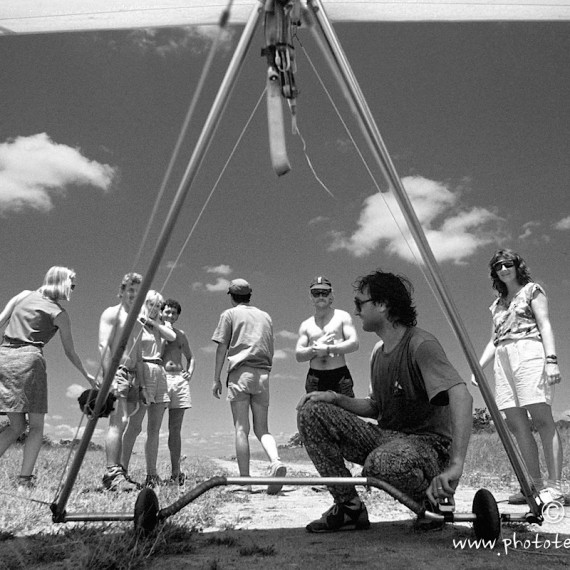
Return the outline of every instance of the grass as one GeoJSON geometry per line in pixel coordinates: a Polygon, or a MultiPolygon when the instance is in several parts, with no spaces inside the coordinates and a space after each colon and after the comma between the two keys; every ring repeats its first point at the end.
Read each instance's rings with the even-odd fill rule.
{"type": "MultiPolygon", "coordinates": [[[[196,547],[194,537],[204,528],[213,525],[217,511],[225,502],[248,502],[247,498],[230,492],[227,487],[217,487],[208,491],[162,523],[147,537],[136,536],[132,522],[52,523],[50,507],[56,496],[62,475],[62,467],[67,460],[69,448],[43,447],[36,466],[37,487],[19,493],[14,485],[14,475],[18,473],[21,460],[21,446],[13,446],[0,461],[0,486],[3,496],[3,507],[0,511],[0,568],[16,569],[41,566],[56,568],[79,567],[87,570],[126,569],[140,568],[167,555],[193,553],[196,547]]],[[[488,487],[494,490],[517,489],[518,483],[497,434],[482,433],[473,436],[469,448],[462,484],[475,487],[488,487]]],[[[67,505],[67,513],[97,513],[120,512],[133,513],[137,493],[107,493],[99,489],[104,462],[104,452],[91,450],[86,457],[67,505]]],[[[185,488],[161,487],[156,490],[161,508],[172,504],[184,493],[200,482],[213,476],[227,474],[208,458],[186,459],[183,468],[189,478],[185,488]]],[[[235,536],[219,535],[211,538],[218,545],[233,549],[243,557],[252,556],[271,557],[276,549],[249,543],[245,545],[235,536]]],[[[310,462],[304,448],[283,448],[279,449],[282,460],[291,467],[289,475],[302,476],[309,473],[302,467],[310,462]]],[[[383,509],[394,508],[394,502],[387,501],[383,493],[371,493],[365,500],[381,503],[383,509]]],[[[561,431],[565,457],[570,457],[570,430],[561,431]]],[[[565,463],[563,481],[570,482],[570,467],[565,463]]],[[[135,466],[132,476],[140,480],[145,474],[135,466]]],[[[210,560],[210,568],[221,568],[219,560],[210,560]]],[[[168,465],[159,465],[160,472],[168,472],[168,465]]],[[[251,457],[266,459],[255,452],[251,457]]]]}
{"type": "MultiPolygon", "coordinates": [[[[68,448],[43,447],[36,466],[37,482],[35,488],[18,492],[13,477],[19,472],[22,448],[14,445],[3,457],[0,466],[0,485],[3,507],[0,511],[0,568],[15,569],[62,563],[66,567],[89,569],[126,569],[143,567],[149,559],[169,554],[190,553],[194,549],[192,536],[203,528],[213,524],[218,506],[226,502],[243,500],[222,487],[212,489],[169,518],[148,537],[136,536],[132,522],[71,522],[60,524],[53,524],[50,506],[55,500],[61,478],[62,467],[67,460],[68,448]]],[[[137,493],[110,493],[102,491],[100,487],[105,460],[104,452],[92,451],[87,453],[66,508],[69,514],[122,512],[133,515],[137,493]]],[[[206,458],[197,458],[182,465],[189,479],[185,487],[169,486],[156,489],[160,507],[170,505],[198,483],[215,475],[224,475],[224,471],[206,458]]],[[[140,481],[144,474],[135,469],[132,475],[140,481]]],[[[168,465],[159,465],[162,472],[168,472],[168,465]]]]}

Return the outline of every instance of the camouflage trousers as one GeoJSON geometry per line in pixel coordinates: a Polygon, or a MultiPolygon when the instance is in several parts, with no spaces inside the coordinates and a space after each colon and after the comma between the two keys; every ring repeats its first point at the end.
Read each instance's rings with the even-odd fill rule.
{"type": "MultiPolygon", "coordinates": [[[[346,460],[363,466],[362,476],[380,479],[392,485],[418,502],[422,503],[427,488],[435,476],[445,469],[449,460],[449,440],[436,434],[424,435],[410,434],[382,429],[374,423],[368,422],[354,414],[334,405],[323,402],[312,402],[308,401],[299,411],[297,420],[299,432],[308,454],[322,477],[351,477],[351,473],[345,465],[346,460]]],[[[328,487],[336,503],[349,501],[358,496],[355,487],[341,485],[328,487]]]]}

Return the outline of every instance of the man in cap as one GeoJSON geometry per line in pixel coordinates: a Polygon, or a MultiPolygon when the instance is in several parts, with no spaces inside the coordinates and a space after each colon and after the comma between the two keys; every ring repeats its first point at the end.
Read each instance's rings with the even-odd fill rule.
{"type": "Polygon", "coordinates": [[[332,307],[334,300],[332,285],[329,279],[324,276],[316,276],[310,284],[311,299],[314,306],[315,314],[302,323],[299,330],[299,336],[296,348],[296,358],[298,362],[310,361],[310,367],[307,375],[305,387],[306,393],[331,390],[354,398],[353,381],[345,360],[345,354],[356,351],[359,346],[357,333],[349,313],[332,307]]]}
{"type": "MultiPolygon", "coordinates": [[[[213,396],[219,399],[222,392],[221,372],[227,355],[228,364],[226,385],[228,389],[227,399],[230,403],[234,422],[236,453],[240,476],[249,477],[249,465],[250,453],[248,437],[250,429],[249,410],[252,411],[254,432],[263,447],[270,462],[270,476],[281,477],[286,476],[286,467],[281,463],[275,440],[268,430],[269,380],[274,349],[274,338],[271,316],[250,304],[252,290],[248,282],[243,279],[236,279],[230,282],[228,293],[231,299],[232,308],[228,309],[222,313],[212,339],[217,345],[213,386],[213,396]]],[[[268,487],[267,494],[277,494],[283,486],[275,484],[268,487]]]]}

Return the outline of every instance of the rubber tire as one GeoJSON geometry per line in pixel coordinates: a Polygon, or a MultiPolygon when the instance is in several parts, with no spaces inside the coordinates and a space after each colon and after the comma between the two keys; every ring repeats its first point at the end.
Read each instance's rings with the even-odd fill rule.
{"type": "Polygon", "coordinates": [[[154,530],[158,522],[158,518],[159,504],[158,499],[155,493],[151,488],[146,487],[141,490],[137,498],[134,509],[134,521],[135,531],[142,534],[148,534],[154,530]]]}
{"type": "Polygon", "coordinates": [[[477,539],[489,541],[495,541],[499,538],[501,531],[501,520],[498,508],[497,503],[492,493],[485,489],[480,489],[474,496],[472,512],[476,515],[476,519],[473,523],[474,532],[477,539]]]}

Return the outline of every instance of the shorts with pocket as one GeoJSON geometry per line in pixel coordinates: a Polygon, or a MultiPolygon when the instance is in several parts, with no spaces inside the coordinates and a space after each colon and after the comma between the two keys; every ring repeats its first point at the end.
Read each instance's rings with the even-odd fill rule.
{"type": "Polygon", "coordinates": [[[269,379],[270,371],[266,369],[256,368],[245,366],[241,366],[228,374],[228,380],[227,384],[228,390],[227,400],[231,402],[248,401],[258,404],[265,407],[269,407],[269,379]]]}
{"type": "Polygon", "coordinates": [[[496,348],[494,365],[495,383],[495,397],[497,405],[500,410],[540,403],[552,404],[554,392],[554,387],[548,384],[545,369],[545,356],[542,342],[537,339],[520,339],[500,343],[496,348]]]}

